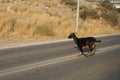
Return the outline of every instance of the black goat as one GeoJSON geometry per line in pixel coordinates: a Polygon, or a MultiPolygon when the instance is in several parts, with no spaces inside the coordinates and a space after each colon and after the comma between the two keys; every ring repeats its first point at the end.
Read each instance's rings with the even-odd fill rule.
{"type": "Polygon", "coordinates": [[[72,33],[67,37],[69,38],[73,38],[74,40],[74,41],[78,47],[81,53],[81,54],[86,56],[95,54],[96,48],[96,44],[94,43],[99,42],[101,42],[101,40],[96,40],[96,38],[92,37],[78,38],[77,37],[75,34],[76,33],[72,33]],[[90,50],[89,50],[88,54],[84,54],[83,48],[87,46],[88,47],[89,47],[90,50]]]}

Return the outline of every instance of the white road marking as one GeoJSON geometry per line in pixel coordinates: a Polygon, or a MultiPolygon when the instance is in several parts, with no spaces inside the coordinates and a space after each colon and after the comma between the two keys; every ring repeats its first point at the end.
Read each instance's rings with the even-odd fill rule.
{"type": "MultiPolygon", "coordinates": [[[[78,55],[80,54],[73,54],[75,55],[64,56],[66,57],[61,57],[53,59],[40,62],[38,62],[30,64],[25,65],[12,68],[8,69],[7,69],[0,71],[0,77],[5,76],[11,74],[13,74],[25,71],[37,68],[46,66],[58,63],[70,60],[79,58],[78,55]]],[[[120,48],[120,45],[115,45],[113,46],[107,47],[99,49],[98,50],[96,54],[102,53],[106,51],[112,50],[118,48],[120,48]]],[[[82,57],[84,56],[79,56],[82,57]]]]}
{"type": "Polygon", "coordinates": [[[120,47],[119,43],[118,45],[116,45],[108,47],[97,49],[98,50],[97,54],[98,54],[102,52],[109,51],[107,50],[112,50],[118,48],[120,48],[120,47]]]}
{"type": "Polygon", "coordinates": [[[37,62],[32,64],[25,65],[13,68],[4,70],[2,71],[0,71],[0,76],[5,76],[6,75],[15,73],[24,71],[34,69],[36,68],[45,66],[53,64],[58,63],[65,61],[66,61],[77,58],[76,56],[79,54],[74,54],[76,55],[73,55],[62,57],[49,60],[41,62],[37,62]]]}

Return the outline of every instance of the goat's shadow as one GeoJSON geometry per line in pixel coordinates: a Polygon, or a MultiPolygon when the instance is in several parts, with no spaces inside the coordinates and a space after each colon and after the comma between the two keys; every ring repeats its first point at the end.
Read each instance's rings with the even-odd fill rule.
{"type": "MultiPolygon", "coordinates": [[[[90,50],[90,48],[83,48],[84,53],[85,52],[89,52],[90,50]]],[[[79,51],[81,50],[76,46],[72,47],[76,49],[79,51]]],[[[102,51],[98,49],[97,49],[96,51],[102,51]]]]}
{"type": "MultiPolygon", "coordinates": [[[[90,48],[83,48],[83,52],[89,52],[90,50],[90,48]]],[[[72,47],[76,49],[79,51],[81,50],[76,46],[72,47]]]]}
{"type": "MultiPolygon", "coordinates": [[[[83,48],[83,51],[86,55],[90,50],[90,48],[83,48]]],[[[76,49],[79,51],[81,50],[76,46],[72,47],[76,49]]],[[[87,56],[92,56],[96,54],[91,54],[93,55],[89,55],[87,56]]],[[[98,49],[97,51],[102,51],[98,49]]]]}
{"type": "MultiPolygon", "coordinates": [[[[90,48],[83,48],[83,50],[84,54],[88,54],[88,53],[90,50],[90,48]]],[[[76,49],[79,51],[80,51],[78,47],[76,46],[72,47],[76,49]]],[[[87,57],[90,56],[96,55],[94,54],[90,54],[92,55],[87,55],[87,57]]]]}

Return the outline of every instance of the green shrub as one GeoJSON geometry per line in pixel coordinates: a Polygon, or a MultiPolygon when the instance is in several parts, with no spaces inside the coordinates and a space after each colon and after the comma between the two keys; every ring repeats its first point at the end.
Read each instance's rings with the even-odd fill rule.
{"type": "Polygon", "coordinates": [[[36,29],[36,34],[39,34],[47,36],[54,36],[55,34],[55,32],[53,31],[54,30],[46,26],[38,26],[36,29]]]}
{"type": "Polygon", "coordinates": [[[8,20],[8,23],[12,26],[14,26],[16,22],[16,19],[12,18],[8,20]]]}
{"type": "Polygon", "coordinates": [[[13,32],[14,31],[14,27],[16,23],[16,19],[12,18],[11,17],[8,21],[9,26],[10,28],[10,32],[13,32]]]}
{"type": "Polygon", "coordinates": [[[101,6],[109,10],[113,9],[113,4],[109,2],[111,1],[107,0],[103,1],[105,2],[101,2],[101,6]]]}
{"type": "Polygon", "coordinates": [[[105,3],[110,3],[110,0],[104,0],[105,3]]]}

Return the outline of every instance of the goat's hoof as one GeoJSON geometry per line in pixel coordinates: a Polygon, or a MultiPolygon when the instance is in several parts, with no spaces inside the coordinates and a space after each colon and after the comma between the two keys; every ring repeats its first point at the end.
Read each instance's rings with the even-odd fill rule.
{"type": "Polygon", "coordinates": [[[79,58],[81,55],[82,54],[78,54],[79,58]]]}
{"type": "Polygon", "coordinates": [[[96,54],[88,54],[88,56],[92,56],[96,54]]]}
{"type": "Polygon", "coordinates": [[[91,56],[92,56],[96,54],[91,54],[91,56]]]}
{"type": "Polygon", "coordinates": [[[86,57],[88,57],[88,55],[86,54],[83,55],[86,57]]]}

